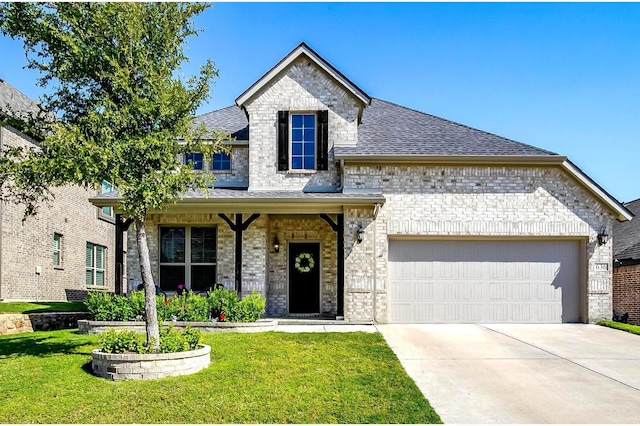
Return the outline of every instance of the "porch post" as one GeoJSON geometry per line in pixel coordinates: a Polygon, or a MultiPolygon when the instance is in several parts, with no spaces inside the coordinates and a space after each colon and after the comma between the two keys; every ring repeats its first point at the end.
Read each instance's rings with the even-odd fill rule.
{"type": "Polygon", "coordinates": [[[337,222],[337,262],[338,273],[337,284],[337,316],[344,317],[344,277],[345,273],[344,268],[344,214],[337,214],[337,222]]]}
{"type": "Polygon", "coordinates": [[[344,317],[344,214],[337,214],[337,223],[332,220],[331,217],[326,214],[320,214],[320,217],[328,223],[336,234],[337,242],[336,240],[337,250],[337,308],[336,317],[344,317]]]}
{"type": "Polygon", "coordinates": [[[122,220],[122,214],[116,214],[115,217],[115,294],[124,295],[123,281],[124,263],[124,235],[133,221],[132,219],[122,220]]]}
{"type": "Polygon", "coordinates": [[[243,231],[247,229],[251,223],[260,217],[260,214],[252,214],[247,220],[243,222],[243,215],[237,212],[235,215],[235,224],[224,214],[218,214],[219,217],[224,220],[235,234],[235,289],[241,298],[242,284],[242,249],[243,231]]]}

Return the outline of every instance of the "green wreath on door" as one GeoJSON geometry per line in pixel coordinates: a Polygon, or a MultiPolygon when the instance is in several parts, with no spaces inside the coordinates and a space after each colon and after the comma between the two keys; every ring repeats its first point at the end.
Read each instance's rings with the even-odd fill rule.
{"type": "Polygon", "coordinates": [[[312,254],[306,252],[302,252],[295,257],[295,264],[294,266],[298,272],[303,273],[309,273],[314,268],[315,264],[312,254]]]}

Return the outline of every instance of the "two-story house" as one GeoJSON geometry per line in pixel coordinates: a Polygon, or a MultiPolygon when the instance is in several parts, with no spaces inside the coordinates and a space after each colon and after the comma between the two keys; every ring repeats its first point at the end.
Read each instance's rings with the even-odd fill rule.
{"type": "MultiPolygon", "coordinates": [[[[30,217],[23,221],[25,206],[4,200],[0,204],[0,300],[51,301],[82,300],[88,290],[115,291],[114,267],[115,263],[114,232],[115,215],[111,207],[97,208],[87,200],[95,194],[95,190],[68,185],[52,189],[55,198],[49,202],[41,205],[36,216],[30,217]]],[[[38,108],[36,103],[7,82],[0,79],[0,109],[15,115],[36,113],[38,108]]],[[[31,149],[38,149],[38,142],[19,129],[7,124],[0,123],[0,148],[7,146],[21,146],[31,149]]]]}
{"type": "MultiPolygon", "coordinates": [[[[564,156],[478,130],[369,96],[303,42],[237,98],[235,105],[197,117],[208,127],[226,129],[236,138],[230,143],[231,155],[218,154],[208,165],[197,152],[187,156],[196,168],[214,173],[217,180],[207,194],[191,191],[169,209],[149,214],[147,231],[154,277],[163,290],[174,290],[181,283],[197,292],[217,282],[245,294],[254,291],[264,294],[269,316],[315,315],[382,322],[497,322],[538,323],[589,322],[611,317],[612,223],[630,219],[633,215],[564,156]]],[[[129,239],[128,276],[139,279],[135,242],[129,239]]],[[[92,199],[96,205],[118,207],[117,192],[92,199]]]]}

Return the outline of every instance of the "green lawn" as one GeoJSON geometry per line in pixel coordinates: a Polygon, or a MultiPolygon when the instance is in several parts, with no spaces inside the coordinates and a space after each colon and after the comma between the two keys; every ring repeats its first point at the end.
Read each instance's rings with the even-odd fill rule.
{"type": "Polygon", "coordinates": [[[0,302],[0,313],[32,313],[55,312],[84,312],[88,310],[83,302],[0,302]]]}
{"type": "Polygon", "coordinates": [[[91,350],[99,346],[99,335],[77,335],[75,329],[0,336],[0,386],[3,401],[0,405],[0,424],[5,423],[440,423],[439,417],[407,374],[380,334],[366,333],[211,333],[203,335],[203,342],[212,346],[212,364],[206,369],[194,375],[145,381],[126,381],[114,382],[93,376],[90,372],[91,350]]]}
{"type": "Polygon", "coordinates": [[[640,326],[627,324],[613,321],[601,321],[597,324],[604,326],[616,329],[621,330],[634,334],[640,335],[640,326]]]}

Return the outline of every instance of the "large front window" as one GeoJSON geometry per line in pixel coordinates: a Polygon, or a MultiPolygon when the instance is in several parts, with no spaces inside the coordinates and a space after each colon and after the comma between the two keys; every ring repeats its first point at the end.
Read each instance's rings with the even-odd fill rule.
{"type": "Polygon", "coordinates": [[[161,227],[160,232],[160,287],[164,290],[177,290],[179,285],[184,284],[189,290],[200,291],[216,283],[216,228],[210,227],[185,227],[161,227]]]}
{"type": "Polygon", "coordinates": [[[291,169],[306,170],[315,170],[316,166],[315,162],[316,144],[316,114],[291,114],[291,169]]]}

